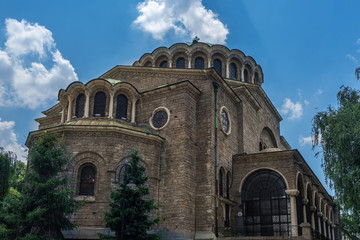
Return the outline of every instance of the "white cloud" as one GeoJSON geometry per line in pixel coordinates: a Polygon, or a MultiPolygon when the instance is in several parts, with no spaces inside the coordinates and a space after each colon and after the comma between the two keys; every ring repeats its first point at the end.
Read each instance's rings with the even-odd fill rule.
{"type": "Polygon", "coordinates": [[[289,98],[285,98],[283,104],[281,108],[281,113],[285,115],[289,115],[288,119],[292,120],[295,119],[299,119],[301,118],[303,113],[303,109],[301,103],[298,102],[294,103],[289,98]]]}
{"type": "Polygon", "coordinates": [[[305,99],[304,102],[305,105],[309,105],[311,103],[309,101],[305,99]]]}
{"type": "Polygon", "coordinates": [[[355,57],[350,54],[347,54],[346,57],[347,57],[351,60],[356,64],[358,63],[358,61],[355,57]]]}
{"type": "Polygon", "coordinates": [[[16,153],[18,159],[24,162],[26,161],[25,152],[25,148],[21,146],[21,145],[17,143],[17,137],[14,131],[15,122],[13,121],[2,121],[0,117],[0,147],[3,147],[5,151],[11,151],[15,153],[16,153]]]}
{"type": "Polygon", "coordinates": [[[357,39],[356,43],[360,45],[360,38],[358,39],[357,39]]]}
{"type": "Polygon", "coordinates": [[[56,47],[55,42],[50,31],[44,27],[37,24],[33,24],[23,20],[20,22],[14,19],[6,19],[6,36],[5,49],[0,51],[0,107],[20,106],[34,109],[40,106],[45,106],[48,101],[56,98],[58,90],[65,87],[72,82],[78,79],[73,67],[68,60],[64,59],[59,51],[56,47]]]}
{"type": "Polygon", "coordinates": [[[176,1],[168,0],[146,0],[138,4],[137,8],[139,15],[134,22],[140,29],[151,34],[154,39],[161,40],[163,39],[166,33],[172,30],[179,35],[187,35],[192,38],[197,36],[204,42],[224,44],[229,32],[227,28],[218,18],[217,14],[205,8],[202,4],[202,0],[180,0],[176,1]]]}
{"type": "Polygon", "coordinates": [[[301,136],[299,139],[299,142],[300,146],[311,145],[312,145],[313,138],[312,136],[306,137],[301,136]]]}
{"type": "Polygon", "coordinates": [[[316,95],[320,95],[324,92],[320,89],[318,89],[316,93],[316,95]]]}

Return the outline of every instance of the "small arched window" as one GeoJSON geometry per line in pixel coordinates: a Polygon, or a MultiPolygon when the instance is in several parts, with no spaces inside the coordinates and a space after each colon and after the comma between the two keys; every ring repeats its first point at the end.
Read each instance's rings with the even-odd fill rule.
{"type": "MultiPolygon", "coordinates": [[[[303,205],[303,198],[304,194],[302,190],[303,188],[302,181],[302,177],[301,179],[299,174],[297,184],[298,185],[297,190],[298,188],[299,193],[296,197],[296,202],[297,216],[297,220],[299,225],[304,222],[303,205]]],[[[302,234],[302,228],[299,228],[298,233],[299,236],[303,235],[302,234]]]]}
{"type": "Polygon", "coordinates": [[[82,92],[81,94],[79,94],[76,100],[76,110],[75,114],[77,118],[82,118],[84,115],[85,102],[86,100],[85,96],[82,92]]]}
{"type": "Polygon", "coordinates": [[[95,181],[96,171],[96,167],[91,164],[87,164],[80,168],[80,178],[79,195],[94,196],[95,181]]]}
{"type": "Polygon", "coordinates": [[[160,65],[161,68],[167,68],[168,66],[168,62],[165,60],[161,62],[160,65]]]}
{"type": "Polygon", "coordinates": [[[195,69],[204,69],[204,59],[201,57],[197,57],[195,60],[195,69]]]}
{"type": "Polygon", "coordinates": [[[105,116],[106,100],[106,94],[103,92],[97,92],[95,96],[94,105],[94,116],[97,117],[103,117],[105,116]]]}
{"type": "Polygon", "coordinates": [[[235,63],[231,63],[230,66],[230,79],[235,80],[237,79],[237,67],[235,63]]]}
{"type": "Polygon", "coordinates": [[[223,196],[223,174],[221,170],[219,172],[219,195],[222,196],[223,196]]]}
{"type": "Polygon", "coordinates": [[[246,68],[244,71],[244,82],[249,82],[248,75],[248,71],[246,68]]]}
{"type": "Polygon", "coordinates": [[[311,220],[311,214],[310,207],[312,204],[311,190],[309,186],[308,185],[307,192],[307,196],[308,202],[306,206],[306,212],[307,222],[309,223],[313,222],[311,220]]]}
{"type": "Polygon", "coordinates": [[[215,59],[213,62],[213,66],[216,71],[217,71],[219,75],[222,75],[222,64],[220,60],[219,59],[215,59]]]}
{"type": "Polygon", "coordinates": [[[183,69],[185,68],[185,59],[182,57],[181,57],[177,59],[176,62],[176,68],[183,69]]]}
{"type": "Polygon", "coordinates": [[[254,80],[256,84],[259,84],[260,82],[259,78],[259,74],[256,72],[255,73],[254,80]]]}
{"type": "Polygon", "coordinates": [[[128,100],[126,96],[122,94],[119,94],[117,97],[116,115],[116,119],[120,119],[125,120],[127,119],[127,114],[128,100]]]}

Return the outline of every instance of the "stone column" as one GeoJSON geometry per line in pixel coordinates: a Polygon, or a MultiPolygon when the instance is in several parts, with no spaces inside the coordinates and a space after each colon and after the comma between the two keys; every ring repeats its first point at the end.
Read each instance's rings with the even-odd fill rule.
{"type": "Polygon", "coordinates": [[[191,56],[189,56],[188,59],[188,68],[191,68],[191,56]]]}
{"type": "Polygon", "coordinates": [[[168,62],[168,67],[171,68],[172,68],[172,59],[169,59],[168,62]]]}
{"type": "Polygon", "coordinates": [[[62,106],[61,122],[62,123],[66,122],[65,121],[65,115],[66,107],[64,106],[62,106]]]}
{"type": "Polygon", "coordinates": [[[246,82],[244,80],[244,67],[241,67],[240,70],[240,81],[246,82]]]}
{"type": "Polygon", "coordinates": [[[208,61],[208,68],[211,68],[211,58],[209,58],[208,61]]]}
{"type": "MultiPolygon", "coordinates": [[[[316,207],[312,205],[311,207],[310,205],[311,217],[312,228],[315,230],[315,216],[314,212],[316,211],[316,207]]],[[[317,219],[316,220],[317,222],[317,219]]]]}
{"type": "Polygon", "coordinates": [[[318,222],[319,230],[320,234],[324,234],[322,232],[321,223],[322,225],[321,221],[321,217],[323,216],[322,212],[319,211],[317,215],[318,215],[318,222]]]}
{"type": "Polygon", "coordinates": [[[303,209],[304,223],[307,223],[307,215],[306,206],[309,202],[309,200],[305,198],[302,199],[303,209]]]}
{"type": "Polygon", "coordinates": [[[229,78],[230,73],[229,72],[229,67],[230,63],[228,60],[226,63],[226,67],[225,65],[226,69],[226,73],[225,77],[228,78],[229,78]]]}
{"type": "Polygon", "coordinates": [[[89,91],[85,91],[86,100],[85,102],[85,106],[84,117],[87,118],[89,117],[89,105],[90,97],[90,93],[89,91]]]}
{"type": "Polygon", "coordinates": [[[132,99],[132,104],[131,119],[131,123],[135,123],[136,106],[137,99],[133,98],[135,99],[132,99]]]}
{"type": "Polygon", "coordinates": [[[298,227],[297,217],[296,202],[296,197],[299,193],[300,192],[296,189],[291,189],[293,190],[285,190],[286,194],[290,197],[291,218],[291,232],[292,236],[298,236],[298,227]]]}
{"type": "Polygon", "coordinates": [[[335,239],[335,231],[336,225],[335,224],[331,224],[331,239],[335,239]]]}
{"type": "Polygon", "coordinates": [[[70,121],[72,116],[72,100],[70,96],[68,96],[68,110],[67,117],[67,121],[70,121]]]}
{"type": "Polygon", "coordinates": [[[110,92],[110,96],[109,109],[109,114],[108,118],[113,118],[113,108],[114,96],[114,92],[110,92]]]}
{"type": "Polygon", "coordinates": [[[324,233],[323,233],[326,238],[328,234],[327,233],[327,229],[325,221],[326,222],[327,221],[327,217],[323,217],[323,223],[324,229],[324,233]]]}

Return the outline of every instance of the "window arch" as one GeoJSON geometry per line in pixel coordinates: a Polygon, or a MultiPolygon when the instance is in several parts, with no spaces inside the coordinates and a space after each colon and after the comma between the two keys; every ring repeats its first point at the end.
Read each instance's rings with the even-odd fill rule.
{"type": "Polygon", "coordinates": [[[82,118],[84,115],[84,111],[86,98],[84,94],[82,93],[78,95],[76,101],[76,107],[75,114],[77,118],[82,118]]]}
{"type": "Polygon", "coordinates": [[[221,60],[217,59],[216,58],[213,62],[213,66],[216,71],[217,71],[219,75],[222,75],[222,64],[221,60]]]}
{"type": "Polygon", "coordinates": [[[256,171],[249,176],[244,183],[241,195],[243,199],[244,220],[245,228],[245,234],[249,236],[285,236],[289,235],[289,230],[291,223],[289,197],[285,194],[286,187],[286,183],[279,173],[268,169],[263,169],[256,171]]]}
{"type": "Polygon", "coordinates": [[[204,69],[204,59],[201,57],[197,57],[195,60],[195,69],[204,69]]]}
{"type": "Polygon", "coordinates": [[[79,195],[94,196],[95,182],[96,173],[96,169],[94,165],[90,164],[84,164],[79,170],[80,181],[79,186],[79,195]]]}
{"type": "Polygon", "coordinates": [[[96,93],[94,103],[94,116],[96,116],[105,117],[106,99],[106,95],[105,93],[100,91],[96,93]]]}
{"type": "Polygon", "coordinates": [[[312,204],[311,190],[309,186],[307,186],[307,196],[308,202],[306,206],[306,214],[307,222],[311,224],[312,220],[311,222],[311,211],[310,207],[312,204]]]}
{"type": "Polygon", "coordinates": [[[230,79],[235,80],[237,79],[237,67],[235,63],[231,63],[230,66],[230,79]]]}
{"type": "Polygon", "coordinates": [[[161,62],[160,65],[161,68],[167,68],[168,66],[168,62],[165,60],[161,62]]]}
{"type": "Polygon", "coordinates": [[[123,94],[119,94],[117,97],[116,114],[116,119],[120,119],[125,120],[127,119],[127,113],[128,101],[127,97],[123,94]]]}
{"type": "Polygon", "coordinates": [[[185,59],[182,57],[181,57],[177,59],[176,62],[176,68],[183,69],[185,69],[185,59]]]}

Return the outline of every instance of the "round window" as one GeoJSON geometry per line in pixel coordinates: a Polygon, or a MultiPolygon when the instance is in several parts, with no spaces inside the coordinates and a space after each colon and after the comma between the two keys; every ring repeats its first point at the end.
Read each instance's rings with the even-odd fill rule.
{"type": "Polygon", "coordinates": [[[222,129],[226,134],[230,134],[230,121],[228,112],[226,108],[226,107],[222,106],[220,110],[221,122],[222,129]]]}
{"type": "Polygon", "coordinates": [[[161,107],[156,109],[153,112],[153,114],[149,121],[151,126],[155,129],[159,130],[166,126],[169,120],[169,111],[167,108],[161,107]]]}

